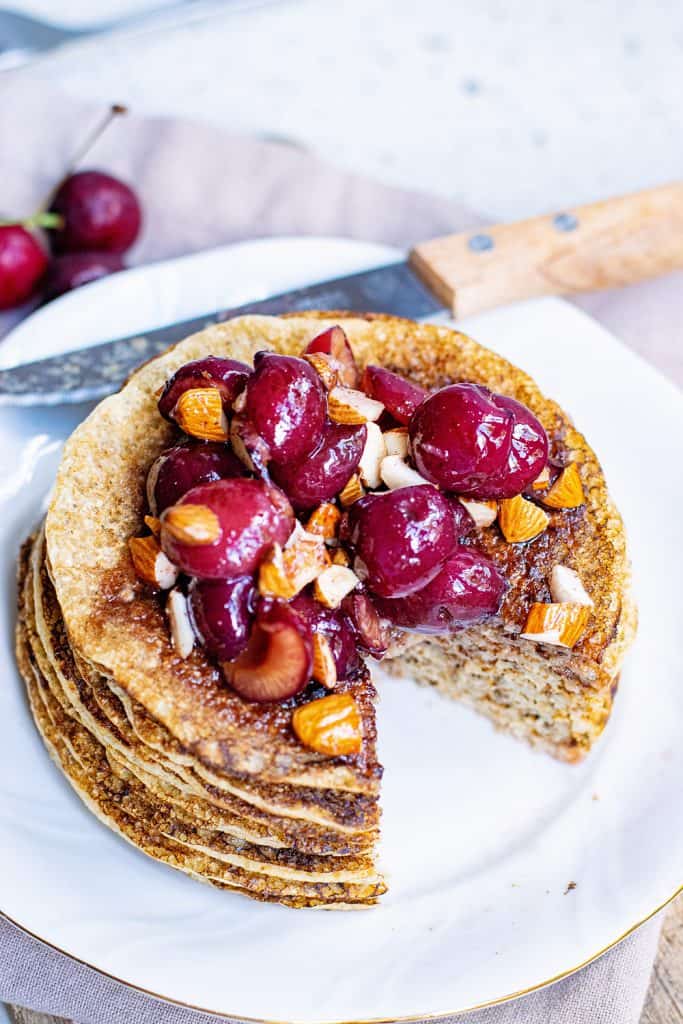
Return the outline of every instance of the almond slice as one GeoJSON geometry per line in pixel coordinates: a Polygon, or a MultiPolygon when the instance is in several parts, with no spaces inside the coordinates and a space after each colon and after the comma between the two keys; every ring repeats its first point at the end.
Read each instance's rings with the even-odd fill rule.
{"type": "Polygon", "coordinates": [[[409,452],[409,437],[407,428],[403,427],[399,427],[385,431],[383,436],[387,455],[393,455],[398,456],[403,459],[407,459],[409,452]]]}
{"type": "Polygon", "coordinates": [[[205,440],[219,442],[228,440],[228,424],[223,408],[221,395],[216,387],[188,389],[180,395],[173,412],[174,418],[183,431],[192,436],[205,440]]]}
{"type": "Polygon", "coordinates": [[[309,536],[302,530],[301,535],[292,542],[288,542],[284,549],[278,544],[274,544],[270,552],[259,566],[258,590],[262,595],[288,600],[294,597],[325,570],[331,564],[322,538],[309,536]]]}
{"type": "Polygon", "coordinates": [[[381,464],[386,455],[386,449],[383,435],[377,424],[369,421],[366,425],[367,434],[366,441],[359,465],[359,474],[362,482],[368,489],[375,489],[381,486],[382,480],[380,472],[381,464]]]}
{"type": "Polygon", "coordinates": [[[178,569],[161,550],[158,540],[152,534],[144,537],[136,537],[129,539],[128,544],[131,557],[136,573],[141,580],[154,588],[166,590],[174,586],[178,577],[178,569]]]}
{"type": "Polygon", "coordinates": [[[382,460],[380,471],[382,480],[390,490],[398,489],[404,487],[429,484],[429,482],[397,455],[389,455],[382,460]]]}
{"type": "Polygon", "coordinates": [[[365,493],[358,474],[354,474],[349,480],[342,490],[338,495],[340,502],[344,508],[347,508],[364,495],[365,493]]]}
{"type": "Polygon", "coordinates": [[[157,517],[149,515],[144,515],[144,523],[150,530],[155,537],[159,536],[161,529],[161,522],[157,517]]]}
{"type": "Polygon", "coordinates": [[[340,384],[339,373],[337,368],[335,367],[333,358],[329,354],[323,353],[312,353],[302,356],[316,371],[320,377],[324,387],[327,391],[331,391],[340,384]]]}
{"type": "Polygon", "coordinates": [[[331,565],[318,575],[314,584],[314,597],[326,607],[330,609],[338,608],[345,597],[354,590],[360,581],[352,569],[341,565],[331,565]]]}
{"type": "Polygon", "coordinates": [[[561,473],[549,490],[541,499],[546,506],[556,509],[569,509],[579,507],[585,503],[585,496],[578,468],[575,463],[570,463],[561,473]]]}
{"type": "Polygon", "coordinates": [[[342,387],[334,387],[328,396],[328,414],[333,421],[347,425],[357,425],[377,421],[384,410],[383,404],[354,389],[342,387]]]}
{"type": "Polygon", "coordinates": [[[494,523],[498,514],[498,506],[496,501],[490,500],[483,501],[460,498],[459,500],[473,520],[477,528],[486,528],[494,523]]]}
{"type": "Polygon", "coordinates": [[[171,506],[163,512],[161,519],[162,529],[177,541],[190,546],[208,545],[213,543],[221,536],[221,527],[217,516],[208,506],[188,503],[171,506]]]}
{"type": "Polygon", "coordinates": [[[510,543],[519,543],[529,541],[534,539],[546,530],[550,519],[543,510],[531,502],[518,495],[513,498],[501,500],[499,506],[499,524],[504,537],[510,543]]]}
{"type": "Polygon", "coordinates": [[[543,490],[550,484],[550,474],[549,467],[546,465],[532,483],[531,486],[532,490],[543,490]]]}
{"type": "Polygon", "coordinates": [[[333,757],[360,753],[362,746],[362,721],[359,709],[353,697],[348,694],[333,694],[303,705],[295,710],[292,717],[293,730],[302,744],[322,754],[333,757]]]}
{"type": "Polygon", "coordinates": [[[589,606],[570,603],[534,603],[529,610],[527,618],[521,637],[539,642],[572,649],[584,630],[591,613],[589,606]]]}
{"type": "Polygon", "coordinates": [[[329,690],[333,690],[337,682],[337,672],[334,658],[329,641],[326,637],[318,633],[314,633],[312,638],[313,656],[312,678],[329,690]]]}
{"type": "Polygon", "coordinates": [[[324,540],[329,542],[336,541],[339,529],[341,514],[337,506],[330,502],[324,502],[313,511],[309,517],[306,524],[306,529],[309,534],[321,536],[324,540]]]}
{"type": "Polygon", "coordinates": [[[187,599],[178,588],[171,590],[167,600],[166,609],[171,630],[171,635],[174,648],[180,657],[185,659],[191,654],[195,641],[195,635],[190,618],[187,599]]]}
{"type": "Polygon", "coordinates": [[[585,589],[578,573],[574,570],[558,563],[552,569],[549,583],[551,595],[554,602],[575,604],[589,607],[593,607],[593,602],[585,589]]]}

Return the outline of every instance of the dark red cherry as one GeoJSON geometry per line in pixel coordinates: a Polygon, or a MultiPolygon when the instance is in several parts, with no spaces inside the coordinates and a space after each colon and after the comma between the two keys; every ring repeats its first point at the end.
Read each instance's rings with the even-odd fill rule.
{"type": "Polygon", "coordinates": [[[326,417],[326,395],[319,375],[306,361],[297,357],[285,356],[270,352],[258,352],[255,357],[255,369],[247,382],[244,415],[268,447],[272,460],[279,463],[299,462],[317,448],[323,433],[326,417]]]}
{"type": "Polygon", "coordinates": [[[342,601],[342,609],[348,617],[354,630],[356,642],[363,651],[377,659],[382,658],[386,653],[388,646],[389,638],[386,630],[381,621],[374,603],[370,597],[364,590],[357,588],[342,601]]]}
{"type": "Polygon", "coordinates": [[[244,476],[247,470],[226,444],[190,440],[162,452],[150,468],[147,479],[147,496],[150,512],[156,516],[175,503],[192,488],[198,485],[232,477],[244,476]]]}
{"type": "Polygon", "coordinates": [[[395,600],[378,598],[376,603],[380,614],[396,625],[431,634],[447,633],[490,617],[498,611],[506,586],[506,582],[494,563],[472,548],[459,546],[436,576],[423,588],[407,596],[395,600]]]}
{"type": "Polygon", "coordinates": [[[294,696],[305,688],[311,678],[313,664],[312,641],[309,627],[291,605],[278,600],[262,599],[259,604],[248,644],[236,660],[223,662],[222,667],[227,683],[244,699],[259,703],[285,700],[294,696]]]}
{"type": "Polygon", "coordinates": [[[292,602],[292,606],[308,625],[311,632],[320,634],[328,640],[335,663],[338,680],[342,681],[357,673],[361,665],[357,649],[353,626],[348,617],[340,609],[327,609],[307,592],[301,592],[292,602]]]}
{"type": "Polygon", "coordinates": [[[252,578],[247,575],[230,580],[193,580],[188,591],[190,613],[195,630],[202,644],[210,654],[220,661],[234,660],[241,654],[247,644],[256,606],[257,594],[252,578]]]}
{"type": "Polygon", "coordinates": [[[68,252],[53,258],[46,275],[44,285],[44,296],[46,301],[50,301],[70,291],[114,273],[126,269],[121,254],[116,252],[82,251],[84,252],[68,252]]]}
{"type": "Polygon", "coordinates": [[[434,577],[452,551],[457,541],[454,516],[448,500],[437,488],[430,485],[418,485],[378,494],[368,495],[354,503],[349,510],[348,529],[350,543],[354,552],[354,569],[371,591],[386,597],[401,597],[421,587],[434,577]]]}
{"type": "Polygon", "coordinates": [[[352,349],[345,333],[340,326],[333,326],[316,336],[308,345],[305,350],[305,354],[321,353],[330,357],[332,365],[337,369],[340,383],[344,386],[354,388],[358,386],[359,373],[352,349]]]}
{"type": "Polygon", "coordinates": [[[276,542],[284,545],[290,534],[294,523],[293,511],[284,494],[277,488],[259,480],[247,479],[227,479],[197,486],[185,494],[178,503],[165,510],[161,517],[161,546],[171,561],[188,574],[204,579],[226,579],[254,572],[267,551],[276,542]],[[172,529],[173,510],[189,505],[201,506],[209,509],[219,523],[219,536],[210,543],[190,543],[179,539],[172,529]]]}
{"type": "Polygon", "coordinates": [[[378,366],[370,365],[365,368],[361,382],[361,388],[369,396],[383,403],[387,412],[399,423],[407,425],[415,411],[427,395],[426,390],[397,374],[378,366]]]}
{"type": "Polygon", "coordinates": [[[174,409],[182,393],[188,390],[211,387],[215,387],[220,391],[224,405],[229,408],[245,386],[251,370],[249,366],[236,360],[210,355],[182,365],[166,383],[158,402],[159,411],[164,418],[172,421],[174,409]]]}
{"type": "Polygon", "coordinates": [[[80,171],[67,177],[59,187],[52,201],[50,211],[63,216],[64,226],[52,232],[53,246],[56,252],[88,250],[100,250],[123,253],[132,245],[138,235],[142,218],[140,206],[134,193],[130,187],[115,177],[98,171],[80,171]]]}
{"type": "Polygon", "coordinates": [[[358,467],[362,456],[367,434],[366,425],[346,426],[330,422],[326,426],[318,448],[297,464],[288,463],[272,466],[273,477],[286,493],[297,511],[304,511],[333,498],[341,491],[358,467]]]}
{"type": "Polygon", "coordinates": [[[496,497],[509,498],[521,493],[540,473],[546,464],[548,456],[548,438],[541,424],[528,408],[518,401],[503,395],[496,395],[497,404],[509,410],[514,416],[511,450],[504,471],[493,480],[496,497]]]}
{"type": "Polygon", "coordinates": [[[43,248],[32,234],[20,225],[0,225],[0,310],[12,308],[26,302],[37,290],[48,264],[48,258],[43,248]]]}

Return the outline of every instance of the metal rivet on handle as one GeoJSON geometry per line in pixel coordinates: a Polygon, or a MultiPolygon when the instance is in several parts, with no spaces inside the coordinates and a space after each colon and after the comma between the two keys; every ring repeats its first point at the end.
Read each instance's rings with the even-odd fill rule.
{"type": "Polygon", "coordinates": [[[484,234],[478,234],[471,237],[468,241],[468,248],[475,252],[483,252],[493,249],[495,244],[493,239],[490,235],[484,234]]]}
{"type": "Polygon", "coordinates": [[[579,225],[578,219],[573,214],[561,213],[555,216],[553,220],[553,225],[558,231],[567,232],[575,230],[579,225]]]}

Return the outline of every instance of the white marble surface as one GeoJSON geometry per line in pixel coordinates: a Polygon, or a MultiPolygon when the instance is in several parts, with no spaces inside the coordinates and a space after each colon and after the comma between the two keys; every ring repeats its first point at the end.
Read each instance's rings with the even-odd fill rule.
{"type": "MultiPolygon", "coordinates": [[[[180,25],[100,37],[60,51],[11,74],[30,76],[80,96],[127,102],[136,110],[207,118],[230,130],[284,135],[301,141],[332,161],[383,179],[451,195],[497,218],[515,218],[680,177],[683,162],[683,106],[681,98],[683,55],[683,6],[679,0],[572,0],[508,0],[343,0],[284,0],[244,10],[241,3],[216,3],[213,16],[180,25]]],[[[51,9],[68,15],[76,0],[51,0],[51,9]]]]}

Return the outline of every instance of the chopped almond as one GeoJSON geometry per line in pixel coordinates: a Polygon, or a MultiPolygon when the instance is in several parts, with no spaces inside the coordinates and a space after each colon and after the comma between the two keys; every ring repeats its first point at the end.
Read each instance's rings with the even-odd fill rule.
{"type": "Polygon", "coordinates": [[[585,589],[578,573],[574,570],[566,566],[558,564],[553,567],[550,577],[550,590],[553,601],[557,603],[569,603],[592,607],[594,603],[585,589]]]}
{"type": "Polygon", "coordinates": [[[390,455],[383,459],[380,467],[381,477],[383,481],[390,490],[398,489],[404,487],[429,484],[429,482],[397,455],[390,455]]]}
{"type": "Polygon", "coordinates": [[[211,508],[205,505],[188,503],[174,505],[165,510],[161,517],[162,529],[177,541],[190,546],[208,545],[213,543],[221,536],[221,528],[218,518],[211,508]]]}
{"type": "Polygon", "coordinates": [[[585,496],[578,468],[575,463],[570,463],[561,473],[549,490],[541,499],[546,506],[556,509],[569,509],[579,507],[585,503],[585,496]]]}
{"type": "Polygon", "coordinates": [[[350,566],[350,558],[346,551],[343,547],[336,547],[332,555],[332,565],[350,566]]]}
{"type": "Polygon", "coordinates": [[[338,496],[341,504],[345,509],[351,505],[365,494],[365,492],[358,475],[354,474],[349,480],[338,496]]]}
{"type": "Polygon", "coordinates": [[[314,584],[314,597],[326,607],[332,609],[338,608],[345,597],[354,590],[360,581],[352,569],[341,565],[331,565],[318,575],[314,584]]]}
{"type": "Polygon", "coordinates": [[[531,502],[519,495],[513,498],[501,500],[499,507],[499,524],[504,537],[510,543],[520,543],[533,540],[547,529],[549,518],[543,510],[531,502]]]}
{"type": "Polygon", "coordinates": [[[312,353],[302,356],[317,372],[326,390],[330,391],[340,384],[338,369],[335,367],[333,358],[329,355],[325,353],[312,353]]]}
{"type": "Polygon", "coordinates": [[[149,515],[145,515],[144,520],[145,525],[147,526],[155,537],[159,536],[161,529],[161,522],[157,517],[149,515]]]}
{"type": "Polygon", "coordinates": [[[318,633],[314,633],[312,638],[313,656],[312,678],[329,690],[333,690],[337,682],[337,672],[334,658],[329,641],[326,637],[318,633]]]}
{"type": "Polygon", "coordinates": [[[550,484],[550,474],[549,467],[546,465],[531,485],[532,490],[543,490],[550,484]]]}
{"type": "Polygon", "coordinates": [[[262,595],[288,600],[294,597],[326,569],[330,561],[322,538],[309,535],[302,530],[301,535],[292,542],[288,542],[284,549],[278,544],[274,544],[269,554],[261,563],[259,570],[258,588],[262,595]]]}
{"type": "Polygon", "coordinates": [[[171,591],[168,597],[166,608],[171,630],[171,635],[174,648],[181,658],[185,659],[191,654],[195,641],[195,635],[190,618],[187,599],[180,590],[176,588],[171,591]]]}
{"type": "Polygon", "coordinates": [[[343,387],[336,387],[328,394],[328,414],[333,421],[347,425],[358,425],[378,420],[384,410],[383,404],[354,389],[343,387]]]}
{"type": "Polygon", "coordinates": [[[317,752],[333,757],[360,753],[362,746],[362,721],[358,707],[353,697],[348,694],[334,694],[303,705],[295,710],[292,717],[292,724],[295,734],[304,745],[317,752]]]}
{"type": "Polygon", "coordinates": [[[570,603],[534,603],[530,608],[524,628],[521,634],[523,638],[566,648],[573,648],[584,630],[591,613],[589,606],[570,603]]]}
{"type": "Polygon", "coordinates": [[[187,434],[205,440],[219,442],[228,440],[228,424],[224,411],[220,392],[215,387],[188,389],[180,395],[173,412],[174,419],[187,434]]]}
{"type": "Polygon", "coordinates": [[[329,542],[336,541],[339,529],[341,514],[336,505],[330,502],[324,502],[313,511],[307,520],[306,527],[307,532],[311,534],[321,536],[325,540],[329,542]]]}
{"type": "Polygon", "coordinates": [[[141,580],[156,589],[169,589],[174,586],[178,577],[178,569],[161,550],[157,539],[153,534],[148,536],[131,538],[128,543],[131,556],[136,573],[141,580]]]}
{"type": "Polygon", "coordinates": [[[477,528],[486,528],[494,523],[498,514],[498,506],[496,501],[490,500],[483,501],[460,498],[459,500],[473,520],[477,528]]]}
{"type": "Polygon", "coordinates": [[[409,437],[407,428],[403,427],[397,427],[384,432],[384,439],[387,456],[393,455],[398,456],[402,459],[407,459],[409,452],[409,437]]]}
{"type": "Polygon", "coordinates": [[[386,449],[383,435],[376,423],[369,421],[366,425],[367,437],[363,452],[359,465],[359,472],[362,483],[369,489],[376,489],[382,484],[380,469],[381,464],[386,455],[386,449]]]}

